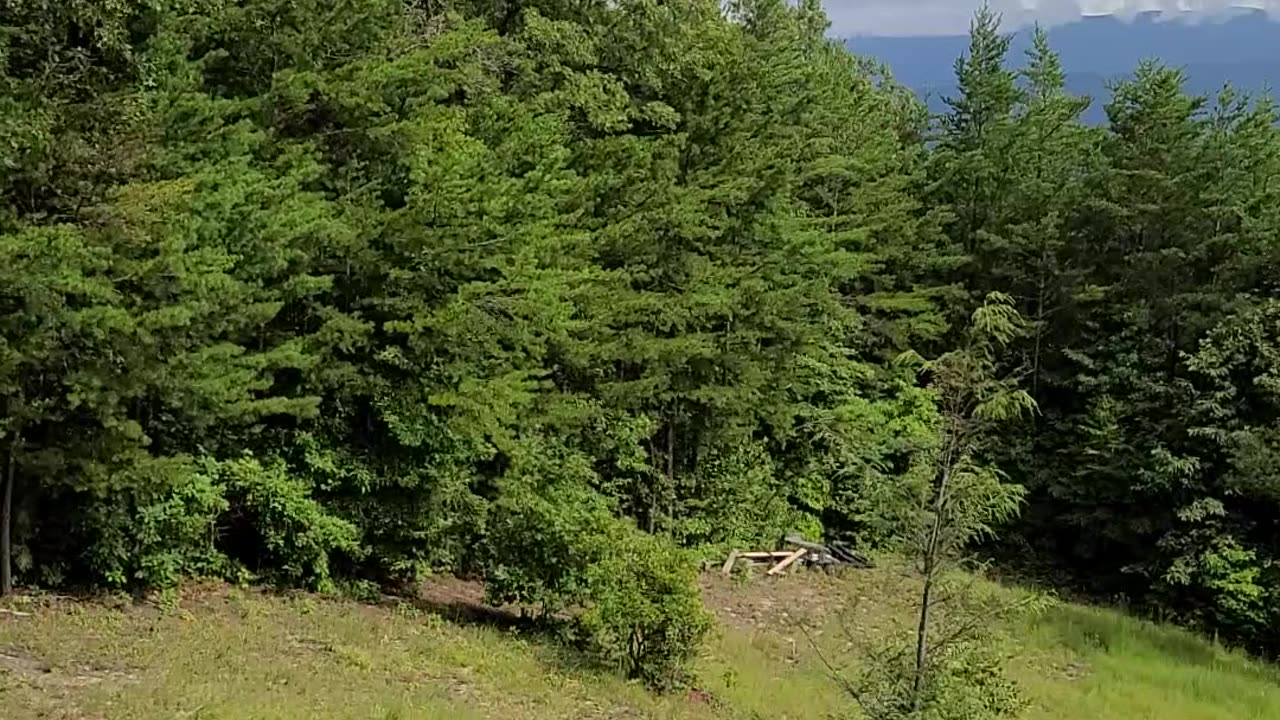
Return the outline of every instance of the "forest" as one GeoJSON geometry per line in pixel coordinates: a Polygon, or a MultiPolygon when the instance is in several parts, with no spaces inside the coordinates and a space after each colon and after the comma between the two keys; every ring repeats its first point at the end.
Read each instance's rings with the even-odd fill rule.
{"type": "Polygon", "coordinates": [[[979,12],[945,113],[934,117],[880,65],[831,39],[817,0],[338,0],[0,0],[0,587],[150,590],[198,577],[358,594],[389,592],[436,572],[481,578],[492,601],[580,608],[579,631],[596,653],[659,685],[707,629],[695,583],[698,561],[795,533],[890,551],[939,508],[936,483],[954,469],[989,504],[961,539],[1007,573],[1207,631],[1266,657],[1280,653],[1280,132],[1275,105],[1225,88],[1213,98],[1189,95],[1180,70],[1147,61],[1114,89],[1102,127],[1080,121],[1093,100],[1072,96],[1044,32],[1025,59],[1012,57],[995,14],[979,12]]]}

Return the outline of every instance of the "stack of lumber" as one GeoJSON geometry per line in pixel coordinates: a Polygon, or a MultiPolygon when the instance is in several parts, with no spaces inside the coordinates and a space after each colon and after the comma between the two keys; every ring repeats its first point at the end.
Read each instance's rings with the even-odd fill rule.
{"type": "Polygon", "coordinates": [[[851,550],[845,545],[841,543],[822,544],[809,542],[795,535],[788,535],[785,542],[791,549],[768,551],[731,551],[721,569],[723,574],[729,575],[739,562],[770,565],[766,575],[774,576],[782,574],[797,564],[804,566],[825,567],[844,565],[851,565],[859,567],[872,567],[872,563],[863,556],[851,550]]]}

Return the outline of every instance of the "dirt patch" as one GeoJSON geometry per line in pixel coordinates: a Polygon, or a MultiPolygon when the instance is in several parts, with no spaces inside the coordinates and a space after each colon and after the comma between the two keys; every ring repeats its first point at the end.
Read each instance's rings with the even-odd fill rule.
{"type": "Polygon", "coordinates": [[[701,583],[704,601],[721,622],[734,627],[749,629],[796,626],[819,627],[827,623],[833,615],[839,612],[847,600],[848,587],[841,580],[817,573],[804,573],[780,578],[761,577],[743,581],[716,574],[704,574],[701,583]]]}
{"type": "MultiPolygon", "coordinates": [[[[809,627],[821,627],[848,602],[849,583],[845,576],[834,577],[814,572],[781,577],[758,577],[744,581],[722,576],[718,573],[704,573],[700,581],[704,602],[722,623],[738,628],[793,627],[799,624],[809,627]]],[[[521,624],[537,614],[537,610],[512,605],[496,607],[487,603],[481,582],[442,575],[423,581],[413,602],[422,609],[456,621],[506,625],[521,624]]]]}
{"type": "Polygon", "coordinates": [[[13,676],[24,682],[43,688],[66,688],[83,687],[106,682],[136,682],[138,678],[134,673],[122,670],[97,667],[85,665],[63,668],[56,668],[30,654],[12,648],[0,648],[0,674],[13,676]]]}
{"type": "Polygon", "coordinates": [[[487,603],[483,585],[479,581],[462,579],[450,576],[442,575],[427,579],[420,584],[414,603],[419,608],[457,622],[465,622],[504,627],[513,627],[527,625],[534,614],[531,610],[512,605],[494,606],[487,603]]]}
{"type": "Polygon", "coordinates": [[[446,575],[437,575],[424,580],[420,585],[418,595],[422,600],[439,606],[468,605],[486,606],[484,588],[481,582],[474,580],[468,580],[446,575]]]}
{"type": "Polygon", "coordinates": [[[37,676],[46,674],[51,672],[51,668],[39,659],[13,649],[0,649],[0,667],[8,672],[26,676],[37,676]]]}

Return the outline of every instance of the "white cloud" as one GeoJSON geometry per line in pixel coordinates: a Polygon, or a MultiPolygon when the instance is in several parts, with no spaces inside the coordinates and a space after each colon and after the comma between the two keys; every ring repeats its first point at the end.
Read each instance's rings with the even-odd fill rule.
{"type": "MultiPolygon", "coordinates": [[[[970,18],[982,0],[824,0],[834,34],[842,36],[859,34],[904,35],[960,34],[966,31],[970,18]]],[[[1160,11],[1171,17],[1186,14],[1203,17],[1216,15],[1243,8],[1266,10],[1274,15],[1280,15],[1280,0],[992,0],[991,5],[1003,14],[1008,26],[1017,26],[1037,22],[1048,25],[1072,21],[1084,15],[1113,15],[1123,18],[1131,18],[1141,12],[1160,11]]]]}

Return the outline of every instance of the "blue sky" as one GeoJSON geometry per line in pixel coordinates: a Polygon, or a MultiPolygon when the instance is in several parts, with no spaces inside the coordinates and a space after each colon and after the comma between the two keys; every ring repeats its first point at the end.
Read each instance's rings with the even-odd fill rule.
{"type": "MultiPolygon", "coordinates": [[[[966,31],[969,19],[981,0],[823,0],[833,25],[832,30],[836,36],[863,34],[890,35],[919,35],[960,34],[966,31]]],[[[1086,14],[1095,15],[1107,14],[1128,17],[1142,11],[1163,10],[1170,18],[1187,12],[1200,19],[1218,16],[1237,8],[1265,9],[1280,17],[1280,0],[992,0],[991,5],[1004,14],[1009,25],[1014,26],[1038,22],[1049,25],[1072,21],[1086,14]]]]}

